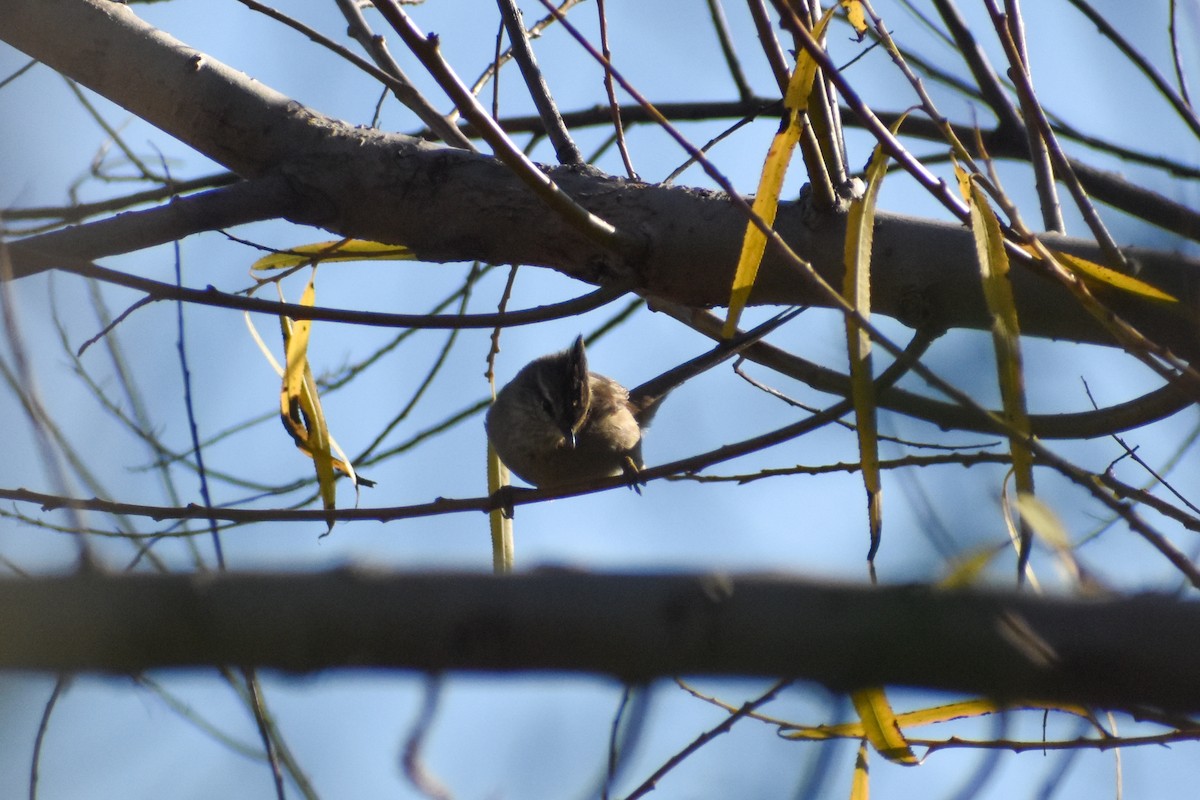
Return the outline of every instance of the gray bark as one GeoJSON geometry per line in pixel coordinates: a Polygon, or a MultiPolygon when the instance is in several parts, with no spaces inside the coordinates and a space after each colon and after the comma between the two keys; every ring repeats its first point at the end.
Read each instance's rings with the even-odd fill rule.
{"type": "Polygon", "coordinates": [[[459,573],[384,574],[347,569],[319,574],[81,575],[0,581],[0,669],[133,672],[159,668],[237,665],[301,672],[338,668],[495,671],[546,670],[609,674],[630,682],[687,674],[796,677],[844,690],[881,685],[913,686],[996,697],[1185,713],[1200,711],[1200,604],[1162,596],[1062,598],[995,592],[942,591],[925,587],[867,588],[805,581],[782,575],[599,575],[563,570],[506,576],[459,573]]]}
{"type": "MultiPolygon", "coordinates": [[[[407,245],[429,261],[517,262],[552,268],[590,283],[627,284],[640,293],[698,307],[724,304],[746,221],[725,195],[704,190],[633,183],[586,169],[548,169],[567,194],[641,243],[632,252],[616,253],[595,244],[557,216],[502,164],[486,156],[435,146],[410,137],[354,127],[314,112],[142,22],[130,7],[104,0],[0,0],[1,38],[124,107],[246,178],[272,180],[270,206],[286,217],[342,235],[407,245]]],[[[915,326],[987,328],[991,325],[981,297],[972,239],[960,225],[881,213],[875,231],[873,310],[915,326]]],[[[1144,279],[1181,299],[1179,307],[1166,307],[1107,291],[1104,300],[1151,338],[1189,360],[1200,354],[1194,312],[1200,302],[1200,265],[1171,252],[1130,250],[1144,279]]],[[[1113,344],[1109,336],[1058,285],[1019,266],[1012,275],[1024,335],[1113,344]]],[[[833,286],[840,286],[844,220],[837,216],[814,217],[800,202],[783,205],[775,227],[833,286]]],[[[59,252],[50,236],[13,248],[13,274],[19,276],[74,259],[94,259],[113,254],[113,246],[91,246],[86,225],[73,231],[72,246],[59,252]]],[[[753,304],[827,304],[808,281],[775,252],[767,252],[753,304]]],[[[158,236],[183,235],[217,226],[215,222],[194,218],[161,229],[158,236]]],[[[1088,242],[1047,237],[1049,243],[1100,261],[1099,251],[1088,242]]],[[[237,213],[214,213],[211,218],[226,226],[237,213]]]]}

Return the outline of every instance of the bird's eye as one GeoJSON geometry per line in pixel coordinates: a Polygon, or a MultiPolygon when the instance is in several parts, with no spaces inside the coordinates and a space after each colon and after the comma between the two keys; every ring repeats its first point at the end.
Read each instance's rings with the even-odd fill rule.
{"type": "Polygon", "coordinates": [[[543,398],[541,401],[541,407],[546,416],[552,418],[554,417],[554,410],[553,405],[549,398],[543,398]]]}

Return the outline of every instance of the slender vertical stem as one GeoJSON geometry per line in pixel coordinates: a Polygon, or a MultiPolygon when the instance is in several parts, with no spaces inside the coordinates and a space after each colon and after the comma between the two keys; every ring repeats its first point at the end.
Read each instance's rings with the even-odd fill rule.
{"type": "MultiPolygon", "coordinates": [[[[611,70],[606,67],[604,71],[604,83],[613,120],[616,142],[629,178],[634,179],[638,177],[633,165],[624,134],[619,104],[616,96],[614,83],[611,70]]],[[[601,46],[601,51],[607,64],[612,64],[611,51],[609,47],[607,18],[605,6],[605,0],[597,0],[601,46]]]]}
{"type": "MultiPolygon", "coordinates": [[[[1036,126],[1025,126],[1029,150],[1030,161],[1034,171],[1036,187],[1039,197],[1044,229],[1052,232],[1065,233],[1065,226],[1055,185],[1055,176],[1051,159],[1045,140],[1040,136],[1036,126]]],[[[1021,71],[1032,88],[1032,79],[1022,17],[1018,0],[1005,0],[1009,34],[1013,40],[1018,60],[1010,65],[1010,71],[1021,71]]],[[[1026,103],[1037,102],[1031,93],[1021,92],[1019,97],[1026,120],[1031,118],[1037,111],[1028,107],[1026,103]]]]}
{"type": "Polygon", "coordinates": [[[578,165],[584,163],[582,155],[570,135],[538,65],[526,32],[521,13],[514,0],[496,0],[512,47],[512,51],[549,138],[555,149],[557,160],[562,164],[578,165]]]}

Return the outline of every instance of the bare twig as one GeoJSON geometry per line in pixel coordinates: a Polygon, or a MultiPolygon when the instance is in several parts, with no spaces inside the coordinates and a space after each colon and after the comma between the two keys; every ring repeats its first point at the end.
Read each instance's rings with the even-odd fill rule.
{"type": "MultiPolygon", "coordinates": [[[[1034,174],[1042,212],[1043,227],[1047,231],[1065,233],[1065,227],[1055,186],[1054,173],[1046,142],[1038,136],[1036,127],[1027,127],[1026,132],[1034,174]]],[[[1010,65],[1012,71],[1022,71],[1028,84],[1032,88],[1032,80],[1023,22],[1017,0],[1005,0],[1008,19],[1008,27],[1019,59],[1010,65]]],[[[1031,118],[1036,111],[1026,107],[1026,103],[1038,103],[1034,96],[1021,92],[1020,96],[1025,118],[1031,118]]]]}
{"type": "Polygon", "coordinates": [[[574,227],[596,242],[620,253],[636,249],[636,244],[629,236],[592,213],[570,197],[517,147],[486,112],[441,55],[437,37],[423,35],[395,0],[372,0],[375,6],[467,118],[474,124],[499,158],[546,203],[574,227]]]}
{"type": "Polygon", "coordinates": [[[1010,73],[1016,87],[1029,121],[1045,144],[1047,152],[1054,166],[1056,176],[1065,183],[1088,227],[1113,268],[1128,271],[1129,267],[1123,254],[1110,234],[1084,190],[1063,150],[1059,144],[1047,117],[1037,100],[1029,73],[1020,68],[1021,58],[1005,15],[1000,10],[993,0],[984,0],[995,28],[1011,64],[1015,67],[1010,73]]]}
{"type": "MultiPolygon", "coordinates": [[[[604,72],[604,85],[612,116],[615,140],[628,176],[631,180],[638,180],[638,175],[634,168],[625,137],[622,121],[620,105],[616,95],[615,88],[611,72],[607,68],[604,72]]],[[[605,7],[605,0],[597,0],[597,6],[602,54],[607,62],[611,64],[612,56],[609,43],[607,17],[605,7]]]]}
{"type": "Polygon", "coordinates": [[[752,701],[748,701],[719,724],[700,735],[684,748],[670,758],[638,787],[625,798],[625,800],[636,800],[654,790],[658,782],[670,771],[709,742],[728,731],[738,721],[772,700],[778,693],[791,684],[792,680],[781,680],[772,685],[766,692],[752,701]]]}
{"type": "Polygon", "coordinates": [[[733,40],[728,25],[721,0],[706,0],[708,5],[714,29],[731,77],[737,89],[739,98],[744,101],[753,98],[753,91],[745,75],[733,44],[733,40]]]}
{"type": "Polygon", "coordinates": [[[29,795],[30,800],[37,800],[37,794],[39,774],[39,768],[45,737],[48,731],[50,718],[59,700],[64,695],[70,684],[70,679],[65,676],[58,676],[50,696],[47,700],[40,719],[34,741],[30,764],[29,795]]]}
{"type": "Polygon", "coordinates": [[[1178,5],[1177,0],[1169,0],[1169,14],[1168,31],[1171,47],[1173,65],[1181,99],[1190,110],[1192,106],[1189,91],[1183,68],[1179,45],[1177,26],[1178,5]]]}
{"type": "MultiPolygon", "coordinates": [[[[1074,7],[1086,16],[1091,23],[1120,50],[1122,54],[1144,74],[1158,92],[1163,96],[1196,136],[1200,137],[1200,119],[1186,97],[1175,91],[1166,79],[1111,23],[1085,0],[1068,0],[1074,7]]],[[[1171,25],[1172,50],[1177,68],[1179,63],[1174,34],[1174,2],[1172,2],[1171,25]]],[[[1181,91],[1186,92],[1185,84],[1180,76],[1181,91]]]]}
{"type": "MultiPolygon", "coordinates": [[[[376,76],[374,72],[370,72],[394,93],[397,99],[415,113],[438,137],[451,146],[474,151],[474,146],[451,121],[437,111],[430,101],[415,87],[388,50],[383,37],[375,35],[370,28],[357,3],[353,0],[335,0],[347,22],[349,34],[369,53],[383,72],[383,76],[376,76]]],[[[336,44],[322,37],[318,41],[362,69],[364,63],[353,54],[336,44]]],[[[238,0],[248,3],[252,0],[238,0]]]]}
{"type": "Polygon", "coordinates": [[[965,61],[980,93],[997,118],[1001,128],[1016,131],[1023,127],[1019,116],[988,59],[952,0],[932,0],[946,25],[959,53],[965,61]]]}
{"type": "Polygon", "coordinates": [[[775,34],[775,30],[767,10],[765,0],[746,0],[748,8],[751,14],[764,55],[773,74],[781,97],[785,94],[789,80],[790,72],[784,52],[775,34]]]}
{"type": "Polygon", "coordinates": [[[449,791],[426,766],[422,758],[422,749],[436,716],[441,693],[442,680],[436,675],[431,675],[426,681],[422,694],[422,703],[417,716],[414,720],[405,741],[400,760],[404,775],[418,792],[431,800],[450,800],[453,796],[449,791]]]}
{"type": "Polygon", "coordinates": [[[497,0],[499,10],[512,47],[512,51],[535,106],[538,111],[560,164],[575,165],[584,163],[582,156],[565,125],[539,67],[524,26],[521,12],[514,0],[497,0]]]}

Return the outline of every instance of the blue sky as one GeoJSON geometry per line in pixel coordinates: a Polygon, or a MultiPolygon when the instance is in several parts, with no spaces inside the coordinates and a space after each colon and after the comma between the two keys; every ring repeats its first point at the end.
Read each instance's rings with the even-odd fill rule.
{"type": "MultiPolygon", "coordinates": [[[[516,519],[517,568],[568,567],[594,571],[761,570],[865,582],[866,527],[860,478],[844,475],[777,478],[741,486],[659,481],[638,495],[623,489],[521,508],[516,519]]],[[[428,767],[460,797],[588,797],[605,760],[609,727],[623,688],[604,678],[450,676],[425,748],[428,767]]],[[[272,791],[266,767],[215,742],[153,692],[127,678],[82,676],[60,700],[47,735],[41,770],[42,798],[105,797],[260,798],[272,791]]],[[[265,676],[268,702],[322,797],[416,796],[396,761],[429,684],[421,675],[331,672],[304,678],[265,676]]],[[[11,295],[41,397],[70,440],[91,458],[109,497],[134,502],[167,502],[145,450],[76,377],[54,321],[57,315],[72,349],[101,328],[87,285],[67,275],[19,281],[11,295]]],[[[1066,3],[1030,3],[1025,10],[1041,99],[1064,119],[1128,144],[1200,164],[1196,142],[1066,3]]],[[[206,438],[261,415],[266,421],[207,447],[209,465],[268,483],[306,477],[310,468],[274,419],[279,384],[235,311],[188,308],[187,343],[199,427],[206,438]]],[[[289,31],[229,0],[201,4],[178,1],[136,7],[140,15],[191,45],[323,113],[357,124],[370,123],[379,93],[368,79],[289,31]]],[[[339,525],[333,533],[266,524],[227,533],[223,544],[232,569],[316,570],[349,563],[399,569],[491,568],[486,519],[474,514],[396,522],[339,525]]],[[[1004,542],[999,469],[950,467],[885,478],[885,541],[876,566],[886,582],[936,581],[953,558],[1004,542]]],[[[21,207],[65,203],[64,189],[84,175],[105,138],[58,77],[43,66],[0,91],[0,205],[21,207]]],[[[609,3],[614,61],[644,94],[657,102],[735,97],[702,2],[609,3]]],[[[665,462],[778,427],[797,413],[721,367],[680,388],[664,405],[646,443],[647,462],[665,462]]],[[[782,741],[767,724],[742,723],[662,782],[654,797],[793,797],[818,758],[818,747],[782,741]]],[[[486,493],[482,420],[478,417],[364,472],[379,483],[362,504],[386,506],[486,493]]],[[[447,334],[422,331],[399,345],[369,371],[324,399],[333,433],[349,453],[363,449],[412,395],[447,334]]],[[[987,753],[942,752],[915,770],[872,761],[876,797],[951,796],[985,768],[996,770],[982,797],[1029,797],[1062,763],[1059,756],[1005,754],[986,767],[987,753]]],[[[1082,378],[1101,402],[1125,401],[1145,385],[1147,372],[1098,348],[1035,341],[1026,347],[1032,408],[1041,412],[1085,408],[1082,378]]],[[[469,265],[326,264],[319,275],[319,305],[421,313],[457,288],[469,265]]],[[[117,329],[155,430],[176,450],[188,447],[172,306],[141,309],[117,329]]],[[[590,348],[591,367],[632,386],[709,348],[707,342],[663,315],[644,310],[590,348]]],[[[723,714],[665,682],[650,690],[645,729],[618,786],[626,792],[723,714]]],[[[396,445],[484,396],[488,332],[464,332],[423,400],[386,440],[396,445]]],[[[489,2],[430,2],[409,10],[423,30],[439,33],[445,56],[470,80],[487,65],[497,18],[489,2]]],[[[9,745],[0,752],[0,785],[24,786],[38,720],[53,682],[45,676],[0,677],[0,713],[9,745]]],[[[258,743],[252,720],[218,675],[185,671],[151,676],[171,693],[240,742],[258,743]]],[[[1199,776],[1194,744],[1123,752],[1120,763],[1127,798],[1176,794],[1199,776]]],[[[551,31],[535,45],[560,108],[571,111],[604,102],[600,73],[561,32],[551,31]]],[[[1109,532],[1079,551],[1090,567],[1119,589],[1174,586],[1169,568],[1122,533],[1109,532]]],[[[186,283],[244,289],[255,251],[211,233],[182,243],[182,269],[186,283]]],[[[604,325],[620,302],[581,317],[506,331],[496,370],[503,381],[530,359],[604,325]]],[[[138,153],[185,178],[216,171],[215,165],[115,106],[91,96],[100,112],[138,153]]],[[[985,401],[997,401],[989,337],[955,334],[936,344],[929,363],[985,401]]],[[[6,519],[0,522],[0,554],[33,573],[68,569],[76,552],[71,538],[6,519]]],[[[857,460],[853,432],[828,428],[713,473],[857,460]]],[[[397,332],[317,324],[311,352],[314,369],[331,375],[384,347],[397,332]]],[[[53,489],[12,392],[2,392],[0,411],[11,424],[0,486],[53,489]]],[[[772,339],[824,365],[844,363],[844,332],[838,316],[811,310],[772,339]]],[[[714,149],[712,157],[741,190],[752,193],[775,123],[751,125],[714,149]]],[[[850,72],[870,104],[899,111],[915,101],[878,50],[850,72]]],[[[1115,756],[1088,752],[1074,757],[1057,797],[1093,797],[1113,792],[1115,756]]],[[[659,131],[646,127],[629,132],[635,165],[645,180],[661,180],[685,158],[659,131]]],[[[576,296],[589,290],[555,273],[525,268],[509,307],[523,308],[576,296]]],[[[818,687],[790,689],[770,712],[811,723],[853,713],[818,687]]],[[[891,2],[878,5],[896,38],[959,72],[957,58],[891,2]]],[[[1136,434],[1142,457],[1163,464],[1197,424],[1192,411],[1136,434]]],[[[1042,491],[1076,539],[1097,527],[1096,508],[1049,476],[1042,491]]],[[[768,95],[772,86],[742,6],[728,2],[727,14],[753,87],[768,95]]],[[[1123,30],[1167,71],[1163,10],[1120,16],[1123,30]]],[[[277,248],[321,240],[328,235],[283,222],[240,227],[236,235],[277,248]]],[[[910,181],[896,175],[885,184],[881,209],[944,216],[910,181]]],[[[1033,714],[964,725],[961,736],[1038,737],[1041,717],[1033,714]]],[[[333,3],[308,0],[278,6],[334,38],[346,27],[333,3]]],[[[105,264],[170,281],[173,254],[163,248],[112,259],[105,264]]],[[[1111,225],[1120,242],[1197,251],[1111,212],[1111,225]]],[[[845,744],[829,755],[826,796],[846,796],[855,748],[845,744]]],[[[80,363],[125,408],[108,355],[97,346],[80,363]]],[[[1120,451],[1108,440],[1059,446],[1059,451],[1099,468],[1120,451]]],[[[493,311],[507,273],[495,268],[477,284],[469,311],[493,311]]],[[[506,69],[501,80],[502,115],[531,113],[518,74],[506,69]]],[[[735,705],[767,688],[761,681],[699,682],[735,705]]],[[[187,542],[172,538],[154,551],[175,569],[190,569],[195,557],[187,542]]],[[[885,415],[883,432],[921,440],[936,436],[932,427],[885,415]]],[[[134,555],[129,543],[108,539],[95,546],[112,569],[123,568],[134,555]]],[[[440,109],[449,105],[395,41],[391,50],[440,109]]],[[[1002,167],[1006,186],[1021,205],[1034,200],[1024,169],[1002,167]]],[[[410,113],[389,101],[380,126],[403,134],[418,127],[410,113]]],[[[820,407],[831,399],[750,368],[788,394],[820,407]]],[[[1159,190],[1195,207],[1195,185],[1154,179],[1159,190]]],[[[1049,586],[1067,587],[1051,555],[1040,553],[1034,563],[1049,586]]],[[[934,87],[947,115],[970,123],[971,109],[934,87]]],[[[1194,447],[1177,467],[1181,488],[1195,492],[1194,447]]],[[[0,44],[0,77],[23,65],[26,57],[0,44]]],[[[851,130],[849,163],[864,164],[871,144],[851,130]]],[[[78,192],[86,201],[123,191],[85,179],[78,192]]],[[[720,122],[683,126],[701,144],[726,126],[720,122]]],[[[102,292],[112,314],[137,296],[111,287],[102,292]]],[[[248,490],[216,482],[216,502],[242,501],[248,490]]],[[[900,691],[896,706],[913,707],[946,699],[900,691]]],[[[185,503],[198,501],[194,474],[177,472],[185,503]]],[[[586,129],[577,138],[588,155],[608,132],[586,129]]],[[[594,5],[584,4],[572,16],[593,31],[594,5]]],[[[843,60],[857,52],[841,31],[833,46],[843,60]]],[[[614,174],[623,170],[611,149],[596,163],[614,174]]],[[[784,193],[794,197],[804,179],[797,165],[784,193]]],[[[693,168],[678,183],[711,185],[693,168]]],[[[986,24],[973,6],[965,9],[982,35],[986,24]]],[[[904,328],[884,320],[885,330],[905,342],[904,328]]],[[[299,277],[284,286],[291,300],[303,288],[299,277]]],[[[272,319],[254,322],[275,343],[272,319]]],[[[1195,40],[1195,5],[1184,18],[1195,40]]],[[[109,530],[114,522],[91,516],[88,523],[109,530]]],[[[194,544],[211,564],[207,538],[194,544]]],[[[958,444],[987,438],[955,433],[958,444]]],[[[1118,165],[1081,150],[1101,167],[1118,165]]],[[[545,143],[533,157],[553,160],[545,143]]]]}

